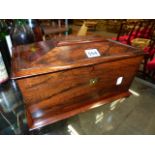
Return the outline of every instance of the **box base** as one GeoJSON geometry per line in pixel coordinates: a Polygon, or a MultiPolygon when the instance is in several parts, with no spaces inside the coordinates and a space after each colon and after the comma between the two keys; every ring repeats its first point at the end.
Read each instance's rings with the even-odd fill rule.
{"type": "Polygon", "coordinates": [[[64,112],[66,113],[61,113],[61,110],[60,113],[54,116],[47,118],[42,121],[38,123],[35,123],[35,120],[32,119],[31,115],[28,110],[26,112],[28,121],[29,131],[31,131],[37,129],[38,129],[47,125],[50,125],[51,124],[59,121],[70,117],[80,113],[82,112],[86,112],[86,111],[100,106],[105,104],[110,103],[118,99],[125,98],[123,97],[128,97],[132,94],[128,91],[126,92],[124,92],[117,95],[104,98],[99,99],[101,100],[97,100],[94,102],[89,102],[84,105],[86,106],[82,106],[78,108],[74,109],[73,109],[70,111],[64,112]]]}

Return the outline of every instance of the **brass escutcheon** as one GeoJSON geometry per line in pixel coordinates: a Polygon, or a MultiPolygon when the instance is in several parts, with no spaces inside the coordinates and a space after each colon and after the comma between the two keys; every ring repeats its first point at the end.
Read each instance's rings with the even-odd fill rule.
{"type": "Polygon", "coordinates": [[[32,45],[30,49],[31,53],[32,51],[33,53],[38,51],[39,49],[39,48],[33,45],[32,45]]]}
{"type": "Polygon", "coordinates": [[[94,78],[89,80],[89,85],[92,86],[96,85],[97,81],[98,83],[98,78],[94,78]]]}
{"type": "Polygon", "coordinates": [[[31,52],[36,52],[37,48],[33,47],[31,47],[30,51],[31,49],[31,52]]]}

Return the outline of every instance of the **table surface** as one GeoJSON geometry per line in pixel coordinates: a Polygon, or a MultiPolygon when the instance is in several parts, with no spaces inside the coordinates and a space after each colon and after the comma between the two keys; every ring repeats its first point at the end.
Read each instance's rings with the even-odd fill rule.
{"type": "MultiPolygon", "coordinates": [[[[75,116],[47,127],[43,129],[43,128],[39,130],[37,134],[48,134],[52,135],[67,134],[78,134],[97,135],[95,134],[101,135],[106,134],[110,135],[114,134],[119,135],[129,134],[127,135],[140,134],[155,134],[155,103],[155,87],[153,88],[143,83],[137,77],[133,82],[133,83],[130,89],[138,93],[130,96],[127,100],[124,100],[114,105],[114,103],[105,105],[75,116]]],[[[27,129],[26,120],[23,116],[24,112],[24,108],[20,92],[16,84],[12,81],[8,81],[4,86],[0,86],[0,134],[27,134],[26,127],[27,129]],[[19,121],[22,125],[22,120],[25,127],[21,128],[19,121]],[[17,118],[21,118],[21,121],[17,118]]]]}
{"type": "Polygon", "coordinates": [[[28,130],[27,125],[25,114],[24,104],[23,103],[21,94],[19,89],[15,81],[13,80],[9,80],[1,85],[0,86],[0,134],[22,134],[28,131],[25,130],[28,130]]]}

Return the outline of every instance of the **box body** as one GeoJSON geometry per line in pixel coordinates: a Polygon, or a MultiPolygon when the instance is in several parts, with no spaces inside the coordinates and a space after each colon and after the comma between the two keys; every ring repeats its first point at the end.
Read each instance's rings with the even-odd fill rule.
{"type": "Polygon", "coordinates": [[[70,39],[66,39],[59,41],[52,41],[36,43],[31,45],[21,46],[14,49],[14,54],[12,64],[13,67],[12,78],[16,80],[22,93],[26,109],[29,128],[32,130],[55,122],[69,117],[92,108],[115,100],[124,97],[129,96],[128,90],[143,58],[143,53],[137,49],[132,47],[123,45],[117,42],[109,40],[105,40],[102,38],[87,37],[77,38],[70,39]],[[96,49],[100,54],[100,56],[90,58],[86,55],[85,50],[89,50],[91,49],[96,49]]]}

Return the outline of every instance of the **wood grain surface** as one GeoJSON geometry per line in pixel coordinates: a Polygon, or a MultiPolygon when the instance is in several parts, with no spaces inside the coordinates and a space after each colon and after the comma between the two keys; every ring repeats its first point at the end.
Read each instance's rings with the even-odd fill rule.
{"type": "MultiPolygon", "coordinates": [[[[38,58],[34,58],[29,50],[28,50],[32,45],[21,47],[18,47],[14,53],[13,66],[13,76],[17,81],[21,90],[26,109],[29,128],[31,130],[42,127],[85,111],[99,105],[105,104],[122,97],[129,96],[128,90],[143,58],[143,53],[137,49],[114,42],[100,38],[91,39],[83,38],[80,44],[80,39],[71,40],[43,42],[32,44],[40,49],[41,49],[40,44],[41,43],[47,48],[42,49],[38,58]],[[89,58],[84,54],[85,49],[89,49],[94,48],[100,52],[101,56],[96,58],[89,58]],[[121,85],[116,84],[119,77],[123,78],[121,85]]],[[[35,52],[39,54],[39,50],[35,52]]]]}
{"type": "Polygon", "coordinates": [[[75,68],[83,66],[87,66],[99,63],[105,62],[112,61],[125,58],[137,56],[142,54],[142,52],[138,49],[127,46],[123,46],[120,44],[111,41],[105,40],[102,38],[80,37],[76,37],[74,38],[72,37],[67,39],[61,40],[63,39],[52,40],[44,42],[40,42],[28,45],[22,45],[17,47],[13,49],[12,72],[12,78],[14,79],[43,74],[49,72],[53,72],[60,71],[68,69],[75,68]],[[102,56],[91,59],[88,59],[84,51],[87,49],[94,49],[94,48],[98,50],[102,56]],[[82,39],[81,43],[79,38],[83,38],[82,39]]]}

